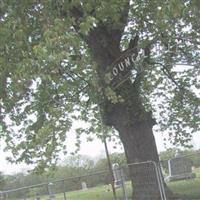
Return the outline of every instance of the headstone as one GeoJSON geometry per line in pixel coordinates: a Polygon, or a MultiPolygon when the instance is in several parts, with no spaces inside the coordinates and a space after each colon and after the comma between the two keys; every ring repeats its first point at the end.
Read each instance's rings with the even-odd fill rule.
{"type": "Polygon", "coordinates": [[[86,182],[82,182],[81,184],[82,188],[82,190],[87,190],[87,186],[86,182]]]}
{"type": "Polygon", "coordinates": [[[55,199],[55,195],[53,191],[53,183],[49,183],[48,186],[49,200],[54,200],[55,199]]]}
{"type": "Polygon", "coordinates": [[[36,195],[35,200],[40,200],[40,196],[39,193],[36,193],[36,195]]]}
{"type": "Polygon", "coordinates": [[[123,172],[122,174],[122,168],[121,170],[118,163],[114,163],[112,166],[113,170],[114,180],[114,184],[115,188],[119,188],[122,187],[123,181],[123,177],[122,176],[123,172]]]}
{"type": "Polygon", "coordinates": [[[192,161],[188,158],[179,156],[181,155],[177,153],[175,157],[175,158],[172,159],[168,161],[169,176],[166,179],[166,181],[170,181],[181,180],[195,178],[196,176],[196,174],[194,173],[192,173],[192,161]]]}

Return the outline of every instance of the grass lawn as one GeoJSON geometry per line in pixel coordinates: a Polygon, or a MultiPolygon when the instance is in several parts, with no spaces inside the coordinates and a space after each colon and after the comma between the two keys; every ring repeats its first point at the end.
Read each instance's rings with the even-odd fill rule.
{"type": "MultiPolygon", "coordinates": [[[[200,200],[200,168],[199,168],[195,170],[197,177],[194,179],[178,181],[168,183],[168,185],[173,192],[178,194],[183,200],[200,200]]],[[[111,186],[105,185],[104,186],[100,186],[92,188],[90,188],[86,190],[82,190],[70,192],[66,192],[66,200],[113,200],[113,196],[111,188],[111,186]]],[[[130,200],[131,198],[131,186],[130,182],[126,182],[126,190],[130,200]]],[[[123,193],[122,189],[117,189],[117,199],[119,200],[123,200],[123,193]]],[[[55,195],[55,199],[58,200],[64,200],[64,195],[65,194],[61,193],[55,195]]],[[[50,198],[46,195],[41,197],[41,200],[47,200],[50,198]]],[[[35,197],[31,197],[33,198],[29,198],[29,200],[35,200],[35,197]]]]}
{"type": "Polygon", "coordinates": [[[168,184],[171,190],[179,195],[182,199],[187,200],[200,200],[200,168],[199,168],[195,170],[195,172],[197,177],[194,179],[186,180],[171,182],[168,184]]]}
{"type": "MultiPolygon", "coordinates": [[[[104,186],[100,186],[92,188],[90,188],[86,190],[81,190],[77,191],[69,192],[66,193],[66,199],[69,200],[113,200],[113,194],[111,188],[111,186],[107,186],[108,185],[104,186]]],[[[117,199],[119,200],[123,200],[123,192],[121,189],[117,189],[117,199]]],[[[62,193],[58,194],[56,194],[55,199],[58,200],[64,200],[64,194],[62,193]]],[[[44,196],[40,199],[43,200],[47,200],[48,198],[48,196],[44,196]]],[[[128,184],[127,189],[129,192],[130,190],[130,184],[128,184]]]]}
{"type": "MultiPolygon", "coordinates": [[[[195,172],[197,177],[194,179],[178,181],[168,183],[168,184],[170,188],[173,192],[178,194],[182,199],[187,200],[200,200],[200,168],[196,169],[195,168],[195,172]]],[[[67,199],[72,200],[112,200],[113,198],[112,191],[111,191],[109,186],[101,186],[93,188],[83,191],[70,192],[66,193],[67,199]]],[[[117,189],[117,199],[123,199],[123,193],[121,189],[117,189]]],[[[129,183],[127,183],[126,186],[127,191],[129,198],[131,195],[131,187],[129,183]]],[[[62,196],[58,195],[56,199],[63,199],[63,194],[62,196]]]]}
{"type": "MultiPolygon", "coordinates": [[[[67,193],[68,198],[71,200],[79,200],[77,199],[84,200],[105,200],[113,200],[113,195],[111,190],[109,186],[99,186],[101,187],[97,187],[83,191],[80,191],[76,193],[73,192],[67,193]]],[[[117,192],[118,199],[122,199],[123,195],[122,196],[122,192],[120,188],[117,192]]]]}

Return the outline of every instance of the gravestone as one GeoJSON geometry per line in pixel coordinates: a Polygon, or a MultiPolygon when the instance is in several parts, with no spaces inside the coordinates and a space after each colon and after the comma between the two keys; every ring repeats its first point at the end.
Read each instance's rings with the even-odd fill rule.
{"type": "Polygon", "coordinates": [[[168,161],[169,176],[164,180],[169,181],[181,180],[195,178],[196,176],[196,174],[194,173],[192,173],[192,162],[189,158],[183,157],[182,157],[178,154],[176,154],[175,158],[172,159],[168,161]]]}
{"type": "Polygon", "coordinates": [[[53,183],[49,183],[48,186],[49,200],[54,200],[55,199],[55,195],[53,191],[53,183]]]}
{"type": "Polygon", "coordinates": [[[115,188],[119,188],[123,186],[123,176],[122,178],[123,174],[122,176],[123,172],[122,174],[122,168],[121,170],[118,163],[114,163],[112,166],[113,170],[114,180],[114,184],[115,188]]]}
{"type": "Polygon", "coordinates": [[[40,200],[40,196],[39,193],[36,193],[36,195],[35,200],[40,200]]]}
{"type": "Polygon", "coordinates": [[[81,184],[82,188],[82,190],[87,190],[87,186],[86,182],[82,182],[81,184]]]}

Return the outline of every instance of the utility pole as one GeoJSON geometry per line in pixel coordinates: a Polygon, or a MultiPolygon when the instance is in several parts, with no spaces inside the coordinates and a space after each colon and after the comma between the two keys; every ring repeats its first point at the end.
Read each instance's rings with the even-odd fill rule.
{"type": "Polygon", "coordinates": [[[112,165],[110,158],[107,144],[106,139],[105,133],[103,129],[103,141],[105,149],[107,159],[110,173],[111,175],[112,183],[111,181],[112,190],[114,198],[114,200],[116,200],[116,192],[114,184],[114,176],[113,172],[112,165]]]}
{"type": "Polygon", "coordinates": [[[109,153],[107,144],[106,139],[106,137],[107,133],[102,121],[102,118],[100,106],[99,107],[99,111],[101,126],[101,128],[103,136],[103,141],[105,149],[106,156],[108,164],[109,169],[111,176],[111,180],[112,178],[111,183],[112,189],[114,200],[116,200],[116,192],[114,184],[114,176],[113,172],[112,165],[109,153]]]}

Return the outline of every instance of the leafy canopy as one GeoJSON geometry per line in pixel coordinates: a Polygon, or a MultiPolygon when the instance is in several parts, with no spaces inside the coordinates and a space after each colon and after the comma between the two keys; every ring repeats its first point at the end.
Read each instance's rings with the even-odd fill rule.
{"type": "Polygon", "coordinates": [[[92,133],[100,135],[100,127],[98,107],[98,102],[102,100],[102,90],[105,89],[107,96],[116,103],[120,97],[116,96],[115,92],[109,85],[102,88],[101,80],[107,77],[106,72],[102,78],[96,71],[99,67],[91,56],[91,52],[84,39],[89,35],[91,31],[103,24],[109,29],[116,30],[125,28],[120,40],[121,51],[126,49],[131,38],[139,35],[139,47],[140,51],[148,50],[148,62],[138,61],[144,63],[140,88],[141,100],[147,110],[152,110],[162,131],[167,129],[174,144],[187,145],[191,138],[191,133],[197,131],[200,125],[199,106],[200,101],[198,93],[200,72],[199,64],[200,50],[200,4],[198,0],[170,0],[166,1],[156,0],[151,1],[135,0],[128,2],[128,0],[93,0],[73,1],[67,0],[53,1],[21,0],[17,2],[8,0],[0,2],[0,112],[1,123],[3,127],[1,138],[5,140],[7,144],[6,150],[10,150],[14,156],[9,160],[17,162],[24,161],[29,164],[37,163],[37,170],[41,171],[45,168],[57,162],[59,151],[66,150],[66,142],[67,136],[74,120],[85,120],[88,124],[88,128],[84,129],[80,127],[77,131],[77,147],[79,147],[80,135],[83,131],[88,134],[92,133]],[[127,22],[119,20],[122,13],[127,5],[129,10],[127,22]],[[77,8],[82,14],[77,20],[72,13],[77,8]]]}

